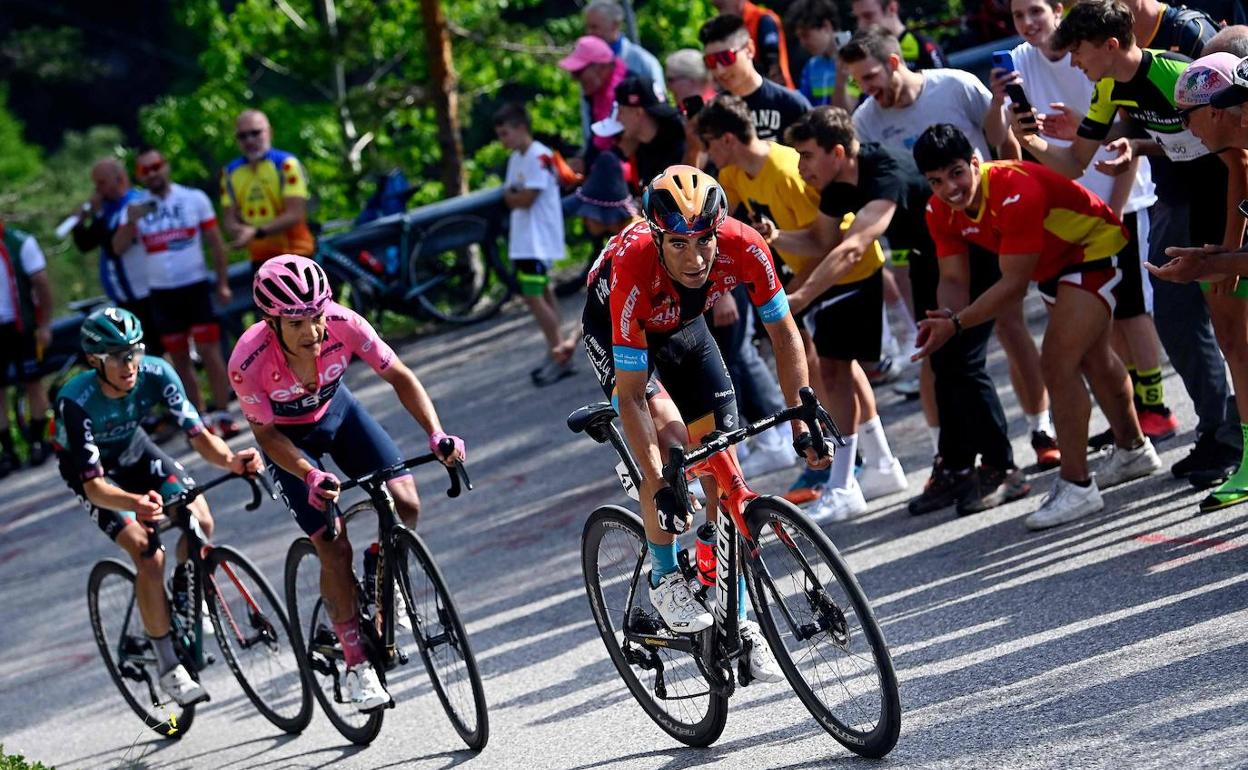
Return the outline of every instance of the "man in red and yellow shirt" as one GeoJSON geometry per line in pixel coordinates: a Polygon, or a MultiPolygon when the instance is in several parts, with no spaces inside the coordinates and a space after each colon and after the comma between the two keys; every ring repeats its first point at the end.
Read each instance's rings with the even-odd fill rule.
{"type": "Polygon", "coordinates": [[[943,309],[930,311],[920,325],[918,358],[928,356],[965,328],[989,321],[1011,303],[1022,299],[1031,280],[1037,281],[1050,315],[1041,353],[1043,377],[1052,399],[1053,418],[1062,455],[1060,475],[1050,496],[1024,523],[1031,529],[1045,529],[1097,512],[1104,507],[1098,486],[1107,487],[1153,473],[1161,467],[1160,459],[1139,426],[1126,369],[1108,345],[1116,285],[1122,280],[1115,256],[1129,241],[1121,222],[1103,201],[1081,186],[1040,165],[1028,162],[980,162],[965,134],[949,124],[936,124],[922,133],[913,150],[916,163],[934,191],[928,205],[927,224],[936,248],[940,272],[938,298],[943,309]],[[1086,446],[1091,406],[1084,384],[1085,374],[1114,433],[1114,451],[1093,479],[1085,453],[1072,449],[1086,446]],[[963,308],[969,282],[968,254],[971,243],[998,255],[1002,278],[963,308]]]}
{"type": "Polygon", "coordinates": [[[271,128],[266,116],[258,110],[244,110],[236,122],[236,136],[243,154],[226,165],[221,172],[221,202],[224,226],[232,237],[231,247],[248,249],[253,266],[281,253],[311,256],[314,252],[314,241],[307,224],[308,180],[302,165],[293,154],[273,148],[271,128]]]}

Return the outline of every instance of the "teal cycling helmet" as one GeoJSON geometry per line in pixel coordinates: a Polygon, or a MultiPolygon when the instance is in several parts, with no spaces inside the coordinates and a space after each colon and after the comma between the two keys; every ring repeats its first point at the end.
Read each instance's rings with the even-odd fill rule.
{"type": "Polygon", "coordinates": [[[101,354],[128,348],[143,341],[143,330],[140,322],[134,314],[127,310],[115,307],[107,307],[93,311],[83,322],[80,331],[81,348],[84,352],[90,354],[101,354]]]}

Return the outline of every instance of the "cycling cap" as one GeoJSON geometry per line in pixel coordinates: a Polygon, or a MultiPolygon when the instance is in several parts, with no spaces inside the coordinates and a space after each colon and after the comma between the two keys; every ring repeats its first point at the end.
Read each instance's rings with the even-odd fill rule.
{"type": "Polygon", "coordinates": [[[115,307],[105,307],[94,311],[87,316],[80,328],[80,338],[82,350],[89,354],[102,354],[128,348],[143,341],[143,330],[140,322],[134,314],[127,310],[115,307]]]}
{"type": "Polygon", "coordinates": [[[1211,105],[1221,109],[1238,105],[1248,102],[1248,57],[1244,57],[1237,62],[1232,72],[1233,87],[1218,94],[1210,100],[1211,105]]]}
{"type": "Polygon", "coordinates": [[[717,230],[728,215],[726,197],[720,185],[710,176],[692,166],[676,165],[668,168],[653,179],[644,192],[642,206],[643,214],[655,234],[668,233],[687,236],[696,236],[717,230]]]}
{"type": "Polygon", "coordinates": [[[306,257],[288,254],[272,258],[261,264],[257,270],[253,285],[253,298],[256,305],[266,316],[309,317],[321,313],[325,304],[332,298],[328,279],[322,267],[313,260],[306,257]]]}
{"type": "Polygon", "coordinates": [[[1234,71],[1239,61],[1238,57],[1223,51],[1202,57],[1190,63],[1180,76],[1175,86],[1174,97],[1176,104],[1182,107],[1193,107],[1211,104],[1213,99],[1232,89],[1234,82],[1234,71]]]}

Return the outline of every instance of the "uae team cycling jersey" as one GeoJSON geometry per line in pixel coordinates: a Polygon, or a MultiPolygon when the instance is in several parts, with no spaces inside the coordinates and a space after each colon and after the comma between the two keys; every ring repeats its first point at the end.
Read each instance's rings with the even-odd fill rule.
{"type": "MultiPolygon", "coordinates": [[[[180,288],[207,280],[209,276],[205,262],[202,241],[202,233],[217,228],[216,215],[206,194],[199,190],[173,183],[163,198],[155,195],[150,196],[156,204],[156,209],[143,215],[136,225],[138,237],[148,257],[146,265],[150,287],[154,289],[167,289],[180,288]]],[[[129,220],[129,210],[123,209],[119,224],[126,224],[129,220]]]]}
{"type": "Polygon", "coordinates": [[[68,381],[58,393],[56,405],[56,433],[54,441],[58,449],[73,465],[83,481],[103,475],[108,467],[127,464],[126,451],[141,432],[140,423],[157,405],[165,405],[183,430],[192,437],[202,432],[204,427],[196,409],[186,397],[183,385],[170,364],[162,358],[151,356],[140,361],[135,387],[122,398],[110,398],[102,392],[100,380],[95,372],[83,372],[68,381]]]}
{"type": "Polygon", "coordinates": [[[353,356],[361,358],[378,374],[388,370],[396,358],[392,348],[379,337],[371,325],[355,312],[331,301],[324,312],[326,327],[317,364],[317,384],[306,388],[290,368],[275,333],[266,322],[256,323],[243,334],[231,355],[228,368],[231,384],[238,396],[243,414],[254,424],[309,424],[318,422],[325,415],[353,356]]]}
{"type": "Polygon", "coordinates": [[[1184,126],[1179,112],[1174,103],[1175,85],[1191,60],[1181,54],[1145,49],[1139,68],[1130,81],[1120,83],[1107,76],[1096,83],[1088,111],[1078,130],[1079,136],[1101,142],[1105,140],[1119,108],[1123,109],[1132,121],[1160,145],[1168,158],[1175,162],[1190,161],[1209,154],[1208,148],[1184,126]]]}
{"type": "Polygon", "coordinates": [[[1082,186],[1039,164],[1025,161],[1000,161],[981,164],[981,202],[980,211],[973,218],[963,211],[956,211],[933,195],[927,206],[927,222],[939,257],[968,254],[967,244],[975,244],[997,255],[1040,254],[1031,279],[1042,282],[1069,273],[1077,272],[1116,255],[1128,242],[1128,233],[1106,204],[1082,186]]]}
{"type": "Polygon", "coordinates": [[[688,289],[674,284],[662,264],[648,224],[644,222],[635,223],[610,240],[589,272],[587,315],[611,321],[614,368],[624,371],[646,371],[648,367],[648,333],[657,336],[667,335],[694,321],[739,284],[746,286],[753,304],[758,307],[762,319],[769,323],[779,321],[789,313],[788,301],[779,279],[767,245],[754,229],[731,217],[718,229],[717,252],[705,285],[697,289],[688,289]]]}

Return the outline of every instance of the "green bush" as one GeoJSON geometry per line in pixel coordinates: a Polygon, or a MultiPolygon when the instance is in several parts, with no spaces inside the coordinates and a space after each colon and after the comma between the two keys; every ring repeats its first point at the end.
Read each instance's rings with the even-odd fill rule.
{"type": "Polygon", "coordinates": [[[20,755],[14,754],[8,754],[4,752],[3,744],[0,744],[0,770],[52,770],[49,767],[39,762],[31,763],[20,755]]]}

